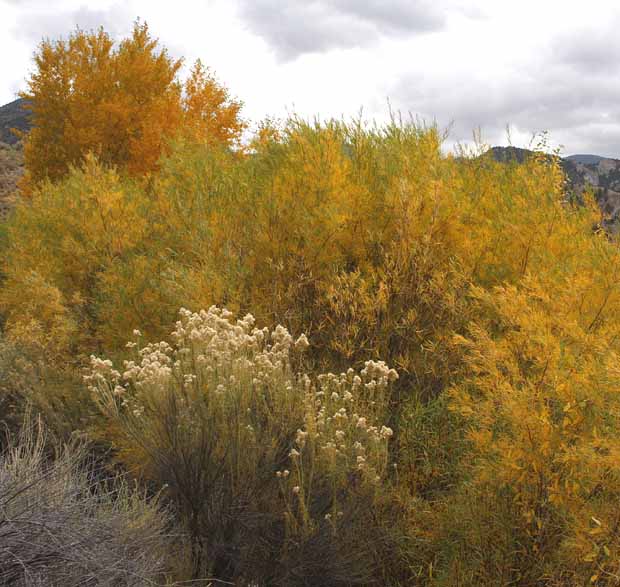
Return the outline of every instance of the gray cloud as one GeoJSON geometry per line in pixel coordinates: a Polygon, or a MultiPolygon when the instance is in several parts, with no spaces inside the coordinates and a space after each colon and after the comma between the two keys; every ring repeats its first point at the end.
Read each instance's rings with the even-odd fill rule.
{"type": "Polygon", "coordinates": [[[608,76],[587,68],[576,70],[559,61],[545,63],[544,68],[518,71],[506,79],[495,81],[491,79],[451,78],[427,83],[418,77],[411,75],[396,82],[390,90],[395,106],[423,117],[428,120],[435,120],[442,128],[452,124],[450,135],[451,141],[466,141],[471,139],[473,130],[481,128],[485,141],[495,144],[505,141],[507,125],[514,125],[521,131],[529,134],[548,130],[552,142],[564,144],[566,153],[585,152],[620,157],[620,76],[608,76]]]}
{"type": "Polygon", "coordinates": [[[617,32],[618,19],[614,20],[612,28],[608,22],[598,30],[588,28],[579,30],[569,35],[565,34],[555,38],[551,44],[552,58],[561,63],[577,71],[588,75],[592,73],[615,72],[616,76],[620,71],[620,38],[617,32]]]}
{"type": "Polygon", "coordinates": [[[265,39],[281,59],[292,59],[304,53],[326,51],[330,49],[364,46],[383,36],[405,36],[442,29],[445,23],[445,15],[432,0],[395,0],[389,3],[381,0],[288,0],[239,0],[240,15],[250,29],[265,39]]]}
{"type": "Polygon", "coordinates": [[[66,38],[78,27],[84,30],[97,29],[101,26],[114,38],[126,35],[131,29],[133,17],[121,4],[116,4],[105,10],[94,10],[82,5],[78,10],[67,12],[51,12],[42,7],[41,9],[27,11],[20,15],[12,31],[13,36],[17,39],[37,44],[44,38],[55,39],[62,37],[66,38]]]}

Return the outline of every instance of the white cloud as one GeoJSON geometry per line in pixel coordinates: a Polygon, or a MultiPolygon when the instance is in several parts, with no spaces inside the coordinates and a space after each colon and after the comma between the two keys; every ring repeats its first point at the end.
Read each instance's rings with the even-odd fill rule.
{"type": "Polygon", "coordinates": [[[394,108],[422,115],[446,127],[453,120],[451,141],[470,139],[473,128],[481,127],[488,143],[504,143],[506,124],[512,125],[514,142],[524,141],[535,131],[549,129],[552,140],[565,144],[567,152],[590,151],[620,157],[620,48],[616,33],[620,25],[620,5],[611,1],[522,0],[519,4],[489,0],[367,0],[176,0],[174,4],[139,0],[92,0],[28,1],[0,0],[0,50],[4,56],[0,76],[0,103],[11,100],[17,87],[23,88],[33,51],[39,38],[69,33],[77,24],[86,29],[102,24],[112,33],[125,34],[137,16],[147,21],[152,31],[176,58],[183,55],[190,61],[198,57],[214,68],[220,80],[246,103],[245,114],[254,121],[268,115],[283,117],[291,109],[306,117],[354,115],[363,107],[365,117],[387,118],[389,99],[394,108]]]}
{"type": "Polygon", "coordinates": [[[241,0],[239,4],[240,14],[254,32],[263,37],[282,59],[293,59],[305,53],[322,52],[330,49],[367,46],[382,36],[406,36],[442,29],[445,23],[445,14],[434,0],[396,0],[388,3],[383,0],[368,0],[361,2],[354,0],[320,0],[289,2],[278,0],[241,0]]]}
{"type": "Polygon", "coordinates": [[[131,32],[133,16],[124,4],[118,3],[105,8],[94,9],[82,5],[74,9],[69,9],[65,11],[52,10],[46,8],[20,13],[11,32],[15,38],[27,41],[35,47],[43,38],[56,39],[61,37],[65,38],[77,28],[84,30],[95,30],[102,26],[113,38],[118,38],[126,35],[131,32]]]}

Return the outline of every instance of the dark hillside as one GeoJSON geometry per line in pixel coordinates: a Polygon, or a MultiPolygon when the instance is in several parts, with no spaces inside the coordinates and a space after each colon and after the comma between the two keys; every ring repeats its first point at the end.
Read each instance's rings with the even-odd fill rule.
{"type": "Polygon", "coordinates": [[[597,164],[606,158],[605,157],[589,154],[576,154],[565,157],[566,159],[577,163],[586,164],[597,164]]]}
{"type": "Polygon", "coordinates": [[[0,219],[4,218],[10,208],[13,195],[16,189],[16,185],[23,172],[23,155],[19,145],[10,145],[0,142],[0,219]]]}
{"type": "Polygon", "coordinates": [[[29,116],[29,111],[24,108],[26,101],[22,99],[18,99],[10,103],[0,107],[0,142],[12,145],[17,143],[19,139],[12,131],[13,128],[23,131],[27,131],[30,129],[29,116]]]}
{"type": "Polygon", "coordinates": [[[12,199],[15,192],[17,183],[23,172],[23,155],[19,138],[11,129],[16,129],[27,132],[30,128],[29,119],[29,112],[24,108],[25,100],[19,99],[0,107],[0,219],[4,218],[10,208],[12,199]]]}

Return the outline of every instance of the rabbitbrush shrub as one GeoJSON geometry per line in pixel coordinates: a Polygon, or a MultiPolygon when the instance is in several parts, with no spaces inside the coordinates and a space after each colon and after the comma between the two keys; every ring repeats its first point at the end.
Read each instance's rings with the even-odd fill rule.
{"type": "MultiPolygon", "coordinates": [[[[388,470],[387,445],[393,431],[383,424],[389,388],[398,375],[381,362],[368,361],[362,371],[310,376],[303,371],[303,352],[309,344],[304,334],[295,341],[284,327],[257,329],[251,314],[235,321],[229,311],[214,307],[196,314],[182,309],[170,342],[151,343],[138,350],[136,341],[128,343],[137,356],[125,362],[122,373],[110,361],[92,357],[92,370],[87,380],[106,418],[121,460],[158,485],[165,488],[193,542],[194,578],[209,576],[223,580],[282,585],[333,585],[368,584],[384,572],[386,556],[397,559],[396,536],[402,510],[395,501],[390,506],[380,491],[388,470]]],[[[393,571],[403,572],[395,563],[393,571]]]]}

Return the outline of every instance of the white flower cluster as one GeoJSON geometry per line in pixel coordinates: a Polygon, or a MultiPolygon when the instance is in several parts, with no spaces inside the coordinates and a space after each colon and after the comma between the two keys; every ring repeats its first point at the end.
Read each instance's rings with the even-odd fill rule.
{"type": "Polygon", "coordinates": [[[167,385],[172,377],[173,369],[172,347],[166,342],[149,344],[137,352],[140,358],[139,363],[132,361],[125,361],[124,365],[125,369],[122,376],[125,382],[131,382],[138,388],[147,385],[151,385],[155,384],[163,386],[167,385]]]}
{"type": "Polygon", "coordinates": [[[96,391],[101,385],[115,389],[122,375],[114,368],[112,361],[108,359],[101,359],[91,354],[90,360],[91,364],[91,370],[84,378],[85,383],[86,383],[91,391],[96,391]]]}
{"type": "Polygon", "coordinates": [[[331,373],[319,375],[315,382],[304,376],[299,381],[305,393],[306,414],[304,428],[297,431],[295,438],[295,446],[289,452],[290,475],[284,476],[280,470],[276,473],[294,497],[297,510],[289,504],[290,511],[310,512],[309,504],[302,502],[314,493],[308,484],[322,477],[330,480],[329,485],[334,488],[333,512],[326,519],[337,520],[339,494],[346,493],[352,478],[357,477],[368,482],[373,486],[379,483],[387,468],[388,453],[387,444],[394,431],[381,422],[386,413],[390,385],[398,376],[395,370],[389,368],[382,362],[368,361],[359,373],[351,369],[338,375],[331,373]]]}
{"type": "Polygon", "coordinates": [[[198,433],[208,422],[209,434],[220,439],[223,454],[228,454],[231,442],[236,443],[235,454],[246,455],[249,469],[261,460],[250,456],[274,451],[296,429],[288,454],[288,468],[274,472],[286,495],[293,495],[298,508],[308,508],[304,501],[314,494],[308,483],[321,478],[338,492],[346,491],[353,478],[376,485],[387,469],[387,444],[393,430],[384,425],[390,384],[398,378],[396,371],[380,361],[368,361],[361,371],[350,370],[341,374],[328,373],[312,378],[306,373],[293,374],[290,355],[307,350],[309,343],[305,334],[294,340],[285,327],[279,325],[272,331],[256,328],[253,316],[249,314],[237,321],[228,310],[213,306],[208,310],[195,313],[182,308],[172,335],[172,344],[161,342],[134,349],[136,359],[125,361],[122,374],[114,369],[110,361],[92,357],[88,382],[105,411],[131,419],[139,426],[149,418],[164,418],[173,400],[175,408],[175,425],[198,433]]]}
{"type": "MultiPolygon", "coordinates": [[[[255,319],[250,313],[235,322],[232,312],[213,306],[208,310],[195,313],[183,308],[172,335],[173,345],[166,342],[151,343],[136,351],[137,359],[125,361],[122,375],[113,369],[111,361],[92,357],[90,374],[85,377],[91,389],[98,394],[101,405],[117,405],[119,396],[125,396],[120,406],[129,406],[135,415],[143,413],[141,403],[172,389],[187,389],[202,394],[210,394],[224,401],[232,395],[249,394],[258,391],[282,389],[287,394],[297,393],[298,382],[291,369],[290,354],[293,349],[302,353],[309,345],[307,337],[303,334],[295,341],[285,327],[279,325],[271,333],[268,328],[259,329],[254,327],[255,319]]],[[[254,430],[249,421],[243,424],[248,433],[254,430]]],[[[178,403],[188,402],[183,393],[179,394],[178,403]]],[[[140,337],[140,331],[135,331],[133,336],[140,337]]]]}
{"type": "Polygon", "coordinates": [[[378,383],[383,383],[392,382],[398,379],[398,375],[395,369],[391,369],[382,361],[376,362],[372,360],[365,362],[365,367],[361,371],[361,375],[368,380],[374,380],[378,383]]]}

